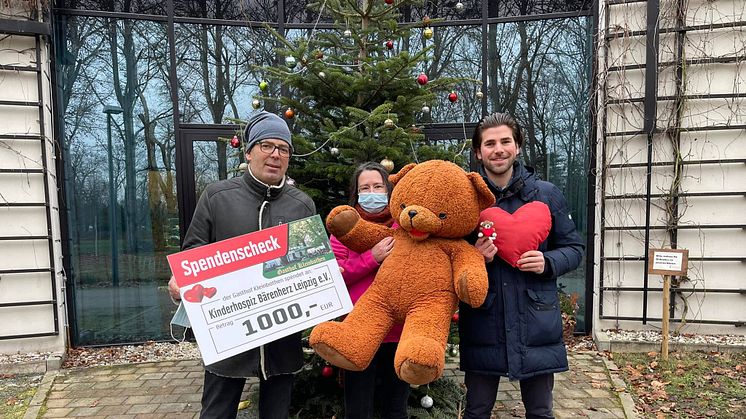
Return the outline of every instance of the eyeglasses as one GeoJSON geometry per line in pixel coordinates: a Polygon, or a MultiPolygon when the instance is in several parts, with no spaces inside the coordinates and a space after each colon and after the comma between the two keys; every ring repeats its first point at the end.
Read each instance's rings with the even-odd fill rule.
{"type": "Polygon", "coordinates": [[[268,142],[259,142],[259,150],[266,154],[271,155],[276,149],[280,157],[286,158],[290,157],[291,151],[290,147],[283,145],[279,146],[268,142]]]}
{"type": "Polygon", "coordinates": [[[386,192],[386,186],[383,184],[376,184],[372,185],[360,185],[358,189],[358,193],[372,193],[370,192],[381,193],[386,192]]]}

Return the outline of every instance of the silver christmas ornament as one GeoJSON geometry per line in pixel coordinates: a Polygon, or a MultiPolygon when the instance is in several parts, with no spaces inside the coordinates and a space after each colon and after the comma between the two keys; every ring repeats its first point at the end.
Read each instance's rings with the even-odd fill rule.
{"type": "Polygon", "coordinates": [[[430,113],[430,108],[426,105],[424,105],[421,109],[423,113],[430,113]]]}
{"type": "Polygon", "coordinates": [[[246,162],[242,162],[241,164],[240,162],[239,168],[238,166],[239,171],[246,171],[248,168],[248,164],[246,162]]]}
{"type": "Polygon", "coordinates": [[[344,36],[348,38],[352,36],[352,32],[348,29],[347,28],[344,32],[344,36]]]}
{"type": "Polygon", "coordinates": [[[333,148],[330,148],[330,153],[335,156],[339,154],[339,149],[335,147],[331,147],[333,148]]]}
{"type": "Polygon", "coordinates": [[[386,119],[384,122],[384,127],[390,129],[394,127],[394,123],[393,120],[389,119],[386,119]]]}
{"type": "Polygon", "coordinates": [[[318,77],[322,79],[324,79],[326,76],[326,74],[322,71],[321,70],[318,74],[318,77]]]}
{"type": "Polygon", "coordinates": [[[260,108],[261,104],[259,100],[257,99],[253,99],[252,102],[252,108],[256,110],[260,108]]]}
{"type": "Polygon", "coordinates": [[[427,409],[432,407],[433,405],[433,399],[428,395],[424,395],[426,396],[423,396],[420,402],[422,407],[427,409]]]}
{"type": "Polygon", "coordinates": [[[293,69],[296,67],[297,63],[296,59],[292,56],[289,56],[285,58],[285,63],[288,68],[293,69]]]}
{"type": "Polygon", "coordinates": [[[457,2],[455,6],[456,10],[460,12],[463,11],[464,7],[464,4],[460,2],[457,2]]]}
{"type": "Polygon", "coordinates": [[[478,91],[476,92],[476,96],[478,99],[482,99],[484,95],[482,91],[478,91]]]}

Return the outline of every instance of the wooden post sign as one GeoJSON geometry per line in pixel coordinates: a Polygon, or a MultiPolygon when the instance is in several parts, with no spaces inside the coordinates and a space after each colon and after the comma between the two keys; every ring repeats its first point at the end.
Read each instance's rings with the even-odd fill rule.
{"type": "Polygon", "coordinates": [[[648,258],[648,274],[654,274],[663,275],[662,306],[662,335],[661,356],[663,360],[668,360],[670,295],[670,280],[671,276],[679,276],[686,275],[688,266],[688,249],[649,249],[648,258]]]}

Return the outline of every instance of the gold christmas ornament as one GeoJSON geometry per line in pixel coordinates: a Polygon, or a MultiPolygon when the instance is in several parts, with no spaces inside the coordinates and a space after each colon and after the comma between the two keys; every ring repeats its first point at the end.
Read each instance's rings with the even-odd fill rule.
{"type": "Polygon", "coordinates": [[[238,167],[239,171],[245,172],[248,168],[248,164],[246,162],[242,162],[238,167]]]}
{"type": "Polygon", "coordinates": [[[386,157],[387,158],[382,159],[380,163],[389,173],[394,169],[394,162],[386,157]]]}
{"type": "Polygon", "coordinates": [[[253,99],[252,102],[252,108],[256,110],[260,108],[261,104],[259,100],[257,99],[253,99]]]}
{"type": "Polygon", "coordinates": [[[429,40],[433,38],[434,33],[432,28],[429,27],[424,29],[423,34],[424,38],[429,40]]]}
{"type": "Polygon", "coordinates": [[[394,128],[394,121],[390,119],[386,119],[384,122],[384,127],[388,129],[390,129],[394,128]]]}
{"type": "Polygon", "coordinates": [[[476,96],[478,99],[482,99],[484,95],[482,91],[478,91],[476,92],[476,96]]]}

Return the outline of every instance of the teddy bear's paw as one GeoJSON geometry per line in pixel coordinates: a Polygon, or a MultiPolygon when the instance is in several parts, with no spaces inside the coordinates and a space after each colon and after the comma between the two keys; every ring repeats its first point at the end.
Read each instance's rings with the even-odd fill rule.
{"type": "Polygon", "coordinates": [[[445,342],[438,339],[434,339],[428,336],[414,336],[401,340],[396,353],[394,362],[397,373],[401,379],[411,384],[421,385],[426,384],[438,378],[442,373],[444,366],[445,342]]]}
{"type": "Polygon", "coordinates": [[[437,379],[441,373],[437,367],[428,366],[416,363],[413,361],[407,360],[402,364],[399,375],[402,380],[408,383],[416,385],[422,385],[427,384],[437,379]]]}
{"type": "Polygon", "coordinates": [[[318,343],[312,346],[316,353],[324,359],[334,365],[343,369],[353,371],[361,371],[366,368],[357,365],[345,357],[335,349],[328,345],[323,343],[318,343]]]}
{"type": "Polygon", "coordinates": [[[486,277],[482,278],[476,274],[472,274],[468,271],[464,271],[459,274],[458,291],[458,295],[461,300],[467,304],[475,308],[480,306],[483,304],[487,294],[488,288],[488,282],[486,277]]]}
{"type": "Polygon", "coordinates": [[[330,233],[337,237],[342,237],[351,231],[357,223],[360,217],[357,211],[352,207],[344,205],[336,207],[331,211],[326,220],[326,223],[330,233]]]}

